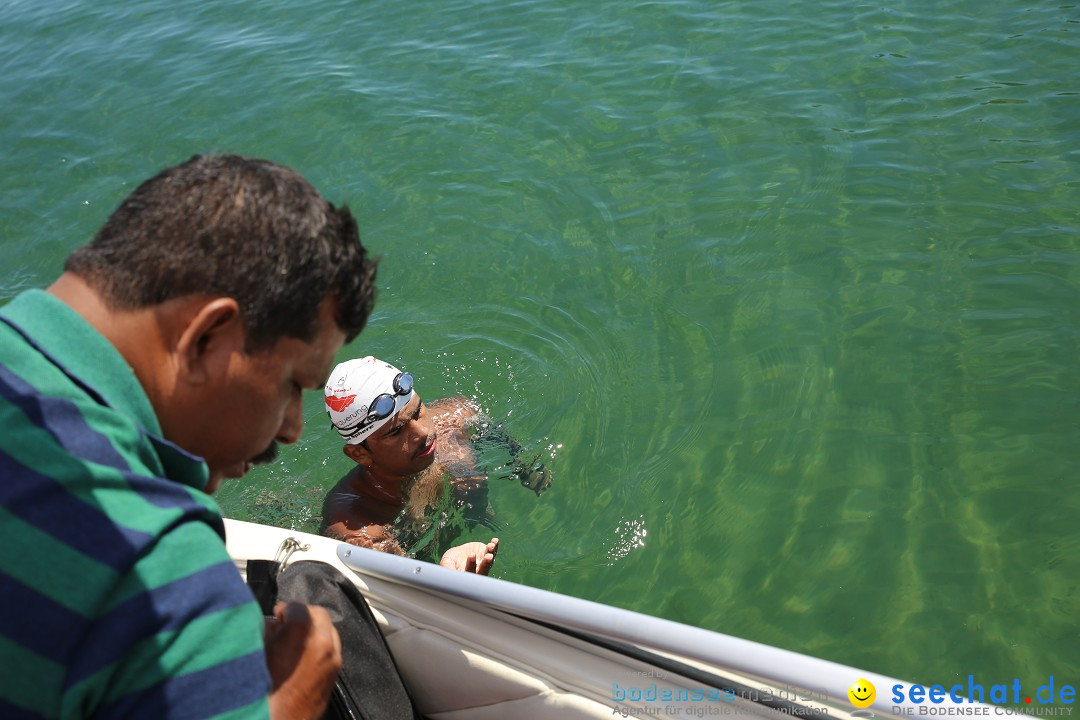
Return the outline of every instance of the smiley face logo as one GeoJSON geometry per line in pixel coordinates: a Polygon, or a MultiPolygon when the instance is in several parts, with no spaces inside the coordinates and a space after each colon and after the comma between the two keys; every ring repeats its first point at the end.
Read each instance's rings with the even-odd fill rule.
{"type": "Polygon", "coordinates": [[[854,707],[861,708],[867,708],[873,703],[876,697],[876,690],[873,684],[864,678],[860,678],[848,688],[848,698],[854,707]]]}

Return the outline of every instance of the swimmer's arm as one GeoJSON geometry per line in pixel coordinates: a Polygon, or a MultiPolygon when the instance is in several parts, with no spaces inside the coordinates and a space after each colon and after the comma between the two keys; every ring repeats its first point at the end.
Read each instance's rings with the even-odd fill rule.
{"type": "Polygon", "coordinates": [[[406,552],[397,542],[390,528],[379,524],[370,524],[357,527],[350,527],[346,521],[340,520],[326,526],[323,531],[324,535],[356,546],[363,547],[401,556],[407,556],[406,552]]]}
{"type": "MultiPolygon", "coordinates": [[[[443,555],[439,564],[455,570],[485,575],[489,574],[498,549],[499,538],[492,538],[488,543],[472,542],[450,548],[443,555]]],[[[370,525],[354,530],[349,530],[342,521],[328,526],[324,531],[324,535],[358,546],[402,556],[406,556],[405,552],[382,525],[370,525]]]]}
{"type": "Polygon", "coordinates": [[[486,474],[476,473],[465,475],[451,475],[450,479],[450,483],[453,488],[460,491],[469,492],[475,491],[486,486],[488,478],[486,474]]]}
{"type": "Polygon", "coordinates": [[[504,447],[509,454],[516,459],[524,450],[522,445],[509,435],[505,427],[501,424],[481,423],[473,438],[474,442],[478,444],[498,445],[504,447]]]}

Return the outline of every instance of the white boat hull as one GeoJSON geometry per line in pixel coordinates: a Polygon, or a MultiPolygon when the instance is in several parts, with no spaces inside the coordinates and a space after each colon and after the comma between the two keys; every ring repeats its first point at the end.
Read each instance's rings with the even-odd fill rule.
{"type": "Polygon", "coordinates": [[[442,720],[501,718],[571,719],[610,718],[616,715],[643,717],[701,717],[738,714],[773,719],[786,716],[850,718],[855,710],[847,698],[848,686],[863,677],[879,688],[876,704],[854,716],[893,716],[899,711],[889,701],[888,688],[900,681],[888,677],[678,623],[491,578],[457,572],[426,563],[347,545],[325,537],[227,519],[228,550],[242,573],[248,559],[318,560],[332,564],[352,579],[370,604],[416,705],[425,716],[442,720]]]}

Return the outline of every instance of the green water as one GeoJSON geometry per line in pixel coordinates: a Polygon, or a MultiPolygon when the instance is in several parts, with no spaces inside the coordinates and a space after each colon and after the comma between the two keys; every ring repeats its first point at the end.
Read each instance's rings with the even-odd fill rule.
{"type": "MultiPolygon", "coordinates": [[[[413,372],[425,399],[459,392],[473,397],[554,469],[554,486],[540,498],[508,481],[492,482],[502,544],[496,576],[652,614],[915,681],[1043,684],[1080,682],[1080,367],[1080,7],[1058,2],[800,2],[613,1],[232,3],[7,1],[0,4],[0,257],[0,300],[53,279],[65,254],[86,240],[134,183],[199,151],[224,150],[267,157],[298,168],[330,198],[356,210],[366,244],[382,256],[378,304],[368,329],[340,355],[376,354],[413,372]]],[[[313,394],[306,405],[309,431],[278,463],[222,488],[219,499],[227,515],[313,530],[324,491],[349,467],[313,394]]]]}

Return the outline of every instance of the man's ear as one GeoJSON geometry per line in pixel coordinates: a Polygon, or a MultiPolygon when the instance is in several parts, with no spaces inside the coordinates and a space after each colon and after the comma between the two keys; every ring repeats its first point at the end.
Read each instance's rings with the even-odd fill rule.
{"type": "Polygon", "coordinates": [[[345,444],[343,447],[344,454],[357,463],[366,467],[370,468],[372,459],[370,451],[362,444],[345,444]]]}
{"type": "Polygon", "coordinates": [[[229,297],[218,297],[197,305],[182,327],[175,347],[175,351],[181,375],[187,383],[195,385],[205,384],[227,368],[229,359],[233,353],[244,351],[246,335],[237,301],[229,297]]]}

